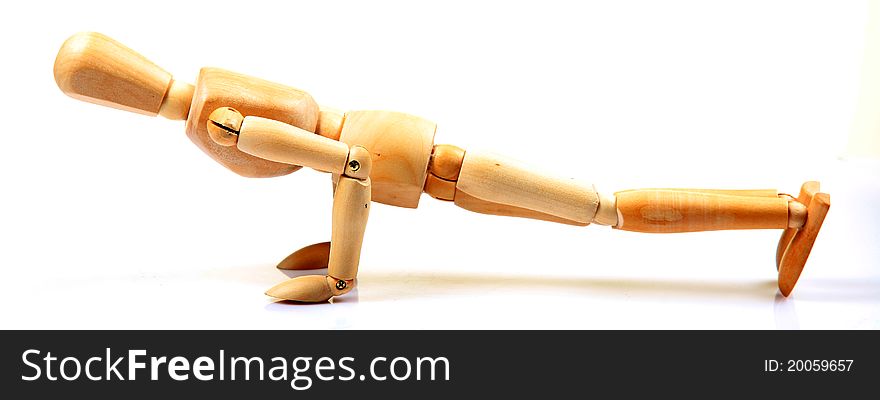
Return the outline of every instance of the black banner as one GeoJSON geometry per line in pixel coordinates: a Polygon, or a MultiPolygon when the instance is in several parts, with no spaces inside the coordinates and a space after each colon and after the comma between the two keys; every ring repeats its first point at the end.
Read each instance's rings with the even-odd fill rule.
{"type": "Polygon", "coordinates": [[[234,397],[275,394],[292,398],[317,396],[422,395],[433,397],[447,394],[532,396],[573,395],[579,398],[595,395],[626,397],[634,395],[759,396],[807,394],[814,396],[872,392],[880,372],[880,334],[876,332],[695,332],[605,331],[595,332],[447,331],[69,331],[2,331],[0,390],[42,398],[53,396],[125,397],[154,395],[234,397]]]}

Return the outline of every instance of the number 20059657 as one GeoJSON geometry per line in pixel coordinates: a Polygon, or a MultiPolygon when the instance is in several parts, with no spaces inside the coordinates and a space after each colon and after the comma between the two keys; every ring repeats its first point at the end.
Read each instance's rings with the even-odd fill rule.
{"type": "Polygon", "coordinates": [[[764,361],[764,372],[848,372],[852,370],[853,360],[777,360],[769,359],[764,361]]]}

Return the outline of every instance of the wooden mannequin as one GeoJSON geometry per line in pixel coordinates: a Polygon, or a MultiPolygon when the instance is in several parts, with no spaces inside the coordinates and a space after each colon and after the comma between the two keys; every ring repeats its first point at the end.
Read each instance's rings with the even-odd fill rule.
{"type": "Polygon", "coordinates": [[[361,247],[371,201],[402,207],[417,208],[422,192],[472,211],[487,214],[528,218],[581,226],[593,223],[635,232],[666,233],[734,229],[783,229],[776,256],[779,290],[788,297],[798,279],[830,205],[830,195],[819,192],[818,182],[805,182],[797,199],[771,190],[647,189],[622,191],[612,195],[600,194],[592,185],[547,174],[495,154],[467,151],[451,145],[434,145],[435,123],[412,115],[386,111],[354,111],[343,113],[319,106],[309,94],[293,88],[215,68],[203,68],[195,86],[174,80],[171,75],[127,47],[99,33],[76,33],[60,49],[54,67],[55,80],[63,92],[78,99],[140,113],[186,121],[186,134],[199,148],[227,168],[245,177],[273,177],[288,174],[304,166],[332,174],[334,185],[331,242],[310,245],[291,254],[277,266],[283,269],[329,269],[326,276],[312,275],[293,278],[266,291],[275,298],[307,302],[322,302],[349,291],[355,286],[361,247]]]}

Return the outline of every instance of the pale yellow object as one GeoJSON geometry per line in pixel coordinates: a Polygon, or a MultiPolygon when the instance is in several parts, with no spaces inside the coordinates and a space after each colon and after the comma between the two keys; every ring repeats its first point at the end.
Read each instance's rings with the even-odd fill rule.
{"type": "MultiPolygon", "coordinates": [[[[334,184],[331,240],[297,250],[277,265],[282,269],[328,269],[327,275],[309,275],[290,279],[268,290],[266,294],[281,299],[319,303],[354,289],[371,201],[402,207],[417,208],[422,192],[477,213],[535,219],[580,226],[594,223],[628,231],[662,233],[739,229],[782,229],[777,251],[779,292],[787,296],[798,279],[830,205],[830,196],[819,192],[818,182],[805,182],[796,200],[773,189],[739,190],[693,189],[646,189],[622,191],[611,195],[599,192],[589,183],[555,176],[513,160],[488,152],[469,150],[447,144],[433,145],[437,125],[427,119],[395,111],[342,111],[320,106],[306,91],[217,68],[202,68],[195,85],[180,81],[139,54],[100,33],[80,33],[63,43],[55,62],[55,79],[62,92],[79,99],[134,112],[186,121],[186,134],[198,147],[223,166],[245,177],[273,177],[288,174],[304,166],[332,174],[334,184]]],[[[853,143],[861,149],[876,149],[877,130],[880,126],[880,80],[871,75],[866,81],[879,89],[863,95],[862,108],[870,108],[856,119],[853,143]]],[[[865,61],[880,68],[880,55],[865,61]]]]}
{"type": "Polygon", "coordinates": [[[305,166],[324,172],[341,173],[345,170],[349,149],[346,144],[326,138],[288,124],[269,119],[249,116],[244,118],[237,144],[239,150],[251,155],[275,162],[305,166]]]}
{"type": "Polygon", "coordinates": [[[491,202],[524,208],[555,216],[563,219],[586,224],[591,222],[597,211],[599,203],[598,195],[593,186],[573,179],[558,178],[554,176],[536,171],[536,169],[505,157],[490,153],[469,150],[465,154],[460,174],[456,186],[457,190],[464,192],[471,196],[491,202]]]}
{"type": "Polygon", "coordinates": [[[330,284],[331,278],[323,275],[306,275],[287,280],[267,290],[265,294],[275,298],[293,301],[308,302],[323,302],[329,300],[333,295],[330,284]]]}
{"type": "Polygon", "coordinates": [[[371,197],[370,179],[360,180],[341,175],[337,185],[334,198],[332,213],[332,231],[328,270],[328,275],[340,279],[347,280],[354,279],[357,274],[363,238],[369,213],[371,197]]]}
{"type": "MultiPolygon", "coordinates": [[[[159,113],[166,94],[172,83],[172,75],[133,50],[102,34],[93,32],[84,32],[73,35],[62,46],[57,55],[54,67],[54,74],[57,85],[65,94],[78,99],[115,108],[154,116],[159,113]]],[[[173,95],[180,96],[193,91],[178,86],[173,95]]],[[[174,99],[175,103],[189,103],[189,99],[174,99]]]]}
{"type": "Polygon", "coordinates": [[[789,224],[789,209],[788,200],[778,197],[732,195],[678,190],[648,189],[621,191],[615,194],[619,217],[616,229],[652,233],[663,233],[742,229],[786,229],[789,224]]]}
{"type": "Polygon", "coordinates": [[[320,108],[317,126],[315,133],[333,140],[339,140],[344,119],[344,113],[338,110],[329,107],[321,106],[320,108]]]}
{"type": "Polygon", "coordinates": [[[454,197],[454,203],[461,208],[474,212],[490,215],[516,217],[540,220],[571,225],[582,226],[588,225],[588,223],[569,220],[549,214],[539,212],[531,209],[504,204],[490,202],[470,195],[462,191],[457,190],[454,197]]]}
{"type": "Polygon", "coordinates": [[[381,203],[408,208],[417,208],[424,186],[436,128],[436,124],[425,119],[407,114],[388,111],[353,111],[346,113],[339,140],[351,146],[359,145],[364,147],[370,151],[373,163],[371,176],[373,191],[373,200],[381,203]]]}
{"type": "Polygon", "coordinates": [[[277,265],[278,269],[293,270],[318,269],[327,268],[329,262],[330,242],[321,242],[301,248],[288,256],[277,265]]]}

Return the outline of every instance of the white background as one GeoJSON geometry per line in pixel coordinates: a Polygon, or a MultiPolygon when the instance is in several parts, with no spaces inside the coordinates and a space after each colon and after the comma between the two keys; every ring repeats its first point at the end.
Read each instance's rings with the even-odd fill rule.
{"type": "Polygon", "coordinates": [[[2,36],[2,135],[0,219],[0,328],[225,328],[229,329],[400,328],[731,328],[880,328],[879,162],[840,160],[857,105],[868,9],[865,1],[463,2],[154,2],[17,2],[5,6],[2,36]],[[307,169],[276,179],[245,179],[222,168],[190,143],[180,122],[134,115],[69,99],[58,90],[51,75],[55,54],[66,37],[83,30],[101,31],[140,52],[181,79],[193,82],[201,66],[218,66],[302,88],[322,103],[343,109],[392,109],[422,116],[440,123],[435,142],[492,150],[570,176],[592,180],[602,192],[641,187],[772,188],[795,194],[803,180],[821,180],[834,199],[832,209],[793,298],[776,295],[774,260],[778,230],[654,235],[479,215],[424,196],[418,210],[374,206],[361,259],[360,288],[328,305],[276,303],[262,293],[288,276],[273,266],[294,249],[330,238],[330,177],[307,169]]]}

